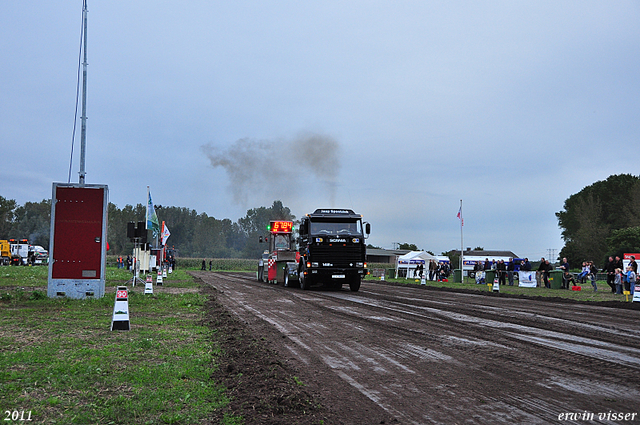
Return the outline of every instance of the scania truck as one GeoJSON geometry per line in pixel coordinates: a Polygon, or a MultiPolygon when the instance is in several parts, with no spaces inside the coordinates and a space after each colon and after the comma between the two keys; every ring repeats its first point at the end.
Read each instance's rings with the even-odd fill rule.
{"type": "Polygon", "coordinates": [[[335,289],[340,289],[344,283],[348,284],[351,291],[355,292],[359,290],[362,278],[367,274],[365,237],[370,234],[370,224],[362,221],[362,216],[349,209],[317,209],[314,213],[303,216],[299,227],[298,248],[299,255],[298,272],[299,281],[301,289],[307,289],[312,285],[320,284],[335,289]]]}

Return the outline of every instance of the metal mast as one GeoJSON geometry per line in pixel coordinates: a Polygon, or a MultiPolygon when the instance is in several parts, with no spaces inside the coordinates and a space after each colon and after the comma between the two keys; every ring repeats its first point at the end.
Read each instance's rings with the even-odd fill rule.
{"type": "Polygon", "coordinates": [[[81,146],[80,161],[79,184],[84,185],[85,181],[85,161],[86,139],[86,106],[87,84],[87,11],[87,2],[84,0],[83,5],[83,76],[82,99],[81,133],[81,146]]]}

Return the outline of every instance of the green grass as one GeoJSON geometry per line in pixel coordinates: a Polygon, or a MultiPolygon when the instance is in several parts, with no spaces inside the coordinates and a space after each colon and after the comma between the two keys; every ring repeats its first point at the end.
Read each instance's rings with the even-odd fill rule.
{"type": "MultiPolygon", "coordinates": [[[[518,287],[516,279],[514,286],[500,285],[500,293],[531,296],[568,298],[583,301],[613,301],[626,302],[626,296],[612,294],[610,288],[605,281],[597,281],[598,292],[594,292],[590,282],[581,285],[582,291],[575,291],[563,289],[532,288],[518,287]]],[[[463,283],[453,283],[452,275],[450,282],[442,282],[426,280],[426,285],[432,287],[442,287],[456,289],[466,289],[490,292],[492,291],[492,286],[475,284],[473,279],[465,277],[463,283]]],[[[399,278],[397,279],[391,279],[385,278],[385,281],[419,285],[421,284],[420,280],[399,278]]],[[[380,278],[375,278],[369,275],[365,279],[365,281],[380,281],[380,278]]]]}
{"type": "MultiPolygon", "coordinates": [[[[224,389],[209,380],[219,351],[213,330],[204,325],[204,306],[206,298],[198,292],[197,284],[183,271],[178,270],[167,278],[163,287],[154,287],[154,295],[143,295],[144,285],[129,286],[130,331],[110,331],[114,300],[113,287],[121,285],[131,277],[130,273],[113,268],[107,270],[107,293],[103,298],[82,300],[46,298],[47,267],[0,267],[0,398],[0,411],[30,411],[33,423],[78,424],[190,424],[207,422],[213,411],[228,404],[224,389]]],[[[226,417],[224,423],[241,423],[241,418],[226,417]]]]}

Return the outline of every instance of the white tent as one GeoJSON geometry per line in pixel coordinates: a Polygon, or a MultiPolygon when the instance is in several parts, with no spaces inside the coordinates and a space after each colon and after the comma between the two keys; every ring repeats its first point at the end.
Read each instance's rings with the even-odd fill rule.
{"type": "Polygon", "coordinates": [[[402,270],[407,272],[402,274],[408,278],[416,278],[415,271],[418,265],[421,264],[424,266],[425,276],[428,276],[428,265],[431,260],[438,262],[438,258],[424,251],[412,251],[404,255],[398,257],[396,263],[396,276],[400,276],[399,273],[402,270]]]}

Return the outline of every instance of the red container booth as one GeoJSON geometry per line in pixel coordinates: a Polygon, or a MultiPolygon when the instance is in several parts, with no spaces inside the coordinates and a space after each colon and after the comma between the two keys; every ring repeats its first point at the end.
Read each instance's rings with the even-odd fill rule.
{"type": "Polygon", "coordinates": [[[50,257],[48,275],[48,297],[65,297],[79,299],[90,297],[101,298],[105,292],[105,279],[108,199],[108,186],[102,185],[53,183],[50,243],[49,253],[50,257]]]}

